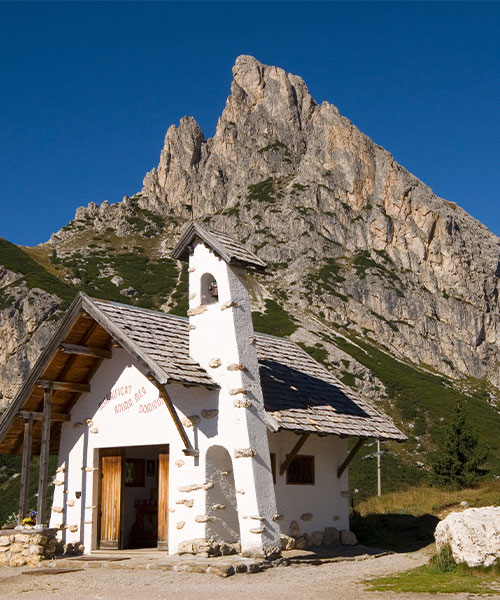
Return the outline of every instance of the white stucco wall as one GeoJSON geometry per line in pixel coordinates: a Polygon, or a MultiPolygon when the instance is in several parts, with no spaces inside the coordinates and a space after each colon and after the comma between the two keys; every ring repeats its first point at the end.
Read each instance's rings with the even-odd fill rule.
{"type": "MultiPolygon", "coordinates": [[[[247,458],[235,459],[231,449],[243,445],[237,421],[232,416],[232,410],[219,404],[219,392],[198,388],[172,385],[167,388],[181,418],[193,415],[201,417],[199,424],[186,430],[194,446],[200,450],[199,460],[184,456],[182,441],[163,402],[158,400],[158,392],[123,349],[113,351],[113,359],[105,361],[92,380],[90,393],[83,394],[71,412],[71,421],[63,424],[58,465],[65,470],[56,474],[56,481],[64,483],[55,486],[53,507],[64,511],[51,513],[51,526],[68,525],[61,533],[66,542],[83,541],[86,551],[97,548],[98,448],[127,447],[127,456],[145,457],[149,450],[139,449],[134,451],[133,447],[169,444],[170,452],[169,487],[169,552],[175,554],[179,541],[205,537],[205,524],[196,522],[195,517],[207,515],[206,490],[200,489],[188,493],[178,490],[184,486],[207,482],[205,456],[209,447],[219,444],[229,449],[235,475],[240,526],[244,532],[260,523],[251,517],[258,516],[252,491],[258,485],[249,464],[255,460],[247,458]],[[217,416],[207,419],[202,416],[204,410],[221,410],[217,416]],[[193,499],[193,507],[177,503],[193,499]],[[242,502],[249,491],[250,503],[242,502]],[[76,525],[77,531],[69,530],[76,525]],[[176,527],[184,522],[182,529],[176,527]]],[[[315,455],[315,486],[286,485],[286,476],[279,476],[279,466],[298,439],[293,433],[268,433],[270,451],[276,454],[277,482],[270,492],[276,497],[277,513],[282,515],[279,525],[284,533],[288,533],[290,522],[296,519],[302,532],[311,533],[332,525],[340,529],[348,528],[348,499],[342,493],[348,490],[348,473],[337,479],[336,470],[347,453],[347,441],[331,436],[326,437],[310,436],[300,453],[315,455]],[[303,513],[313,513],[312,521],[304,522],[300,518],[303,513]]],[[[124,515],[124,539],[126,543],[132,515],[127,504],[124,515]]],[[[224,518],[223,511],[214,511],[215,518],[224,518]]],[[[134,494],[128,487],[127,494],[134,494]]]]}
{"type": "Polygon", "coordinates": [[[269,451],[276,454],[276,482],[275,489],[277,508],[281,516],[280,525],[283,533],[290,535],[290,523],[295,520],[299,525],[301,532],[310,534],[316,531],[322,531],[327,527],[335,527],[340,530],[349,528],[349,500],[348,495],[349,485],[347,469],[339,479],[336,471],[348,454],[347,440],[336,436],[324,436],[310,435],[298,454],[314,456],[315,470],[315,485],[286,484],[286,473],[281,477],[279,473],[280,467],[299,438],[294,432],[269,433],[269,451]],[[312,519],[307,521],[302,520],[301,515],[312,513],[312,519]]]}
{"type": "Polygon", "coordinates": [[[56,475],[51,526],[68,525],[62,532],[63,539],[68,542],[83,541],[87,552],[97,546],[98,448],[126,447],[167,444],[170,448],[169,491],[169,553],[175,553],[179,541],[204,536],[205,524],[195,522],[196,515],[205,515],[205,490],[197,490],[188,494],[178,489],[183,486],[205,482],[205,467],[204,458],[208,447],[216,443],[219,426],[217,418],[203,418],[202,410],[218,410],[218,392],[200,388],[172,385],[166,387],[181,418],[199,414],[200,422],[194,427],[185,427],[194,447],[200,448],[200,459],[184,456],[182,452],[183,444],[164,403],[159,398],[157,389],[144,375],[123,349],[113,351],[113,358],[104,362],[91,381],[91,393],[83,394],[71,411],[71,422],[63,423],[58,464],[61,469],[56,475]],[[195,500],[192,508],[175,502],[186,499],[195,500]],[[176,524],[185,521],[184,529],[177,529],[176,524]],[[69,531],[76,524],[78,531],[69,531]]]}

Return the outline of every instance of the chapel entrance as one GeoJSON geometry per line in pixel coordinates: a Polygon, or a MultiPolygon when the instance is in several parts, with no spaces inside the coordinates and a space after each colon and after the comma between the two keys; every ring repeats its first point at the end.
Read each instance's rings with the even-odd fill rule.
{"type": "Polygon", "coordinates": [[[168,550],[168,498],[169,452],[168,446],[133,446],[133,447],[100,449],[100,521],[98,535],[100,549],[151,548],[156,547],[160,550],[168,550]]]}

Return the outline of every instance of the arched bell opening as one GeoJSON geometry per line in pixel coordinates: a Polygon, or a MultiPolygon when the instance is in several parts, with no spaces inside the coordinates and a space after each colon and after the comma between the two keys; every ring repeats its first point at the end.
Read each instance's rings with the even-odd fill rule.
{"type": "Polygon", "coordinates": [[[201,304],[205,305],[217,303],[219,300],[218,284],[214,276],[209,273],[205,273],[201,278],[201,304]]]}

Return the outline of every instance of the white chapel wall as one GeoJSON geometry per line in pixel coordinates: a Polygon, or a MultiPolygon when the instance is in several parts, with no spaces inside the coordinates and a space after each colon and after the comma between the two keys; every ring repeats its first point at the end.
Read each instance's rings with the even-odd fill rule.
{"type": "Polygon", "coordinates": [[[71,411],[71,422],[63,423],[58,464],[60,469],[56,476],[51,526],[57,526],[64,522],[68,526],[61,531],[65,542],[83,541],[87,552],[97,545],[97,521],[99,448],[105,448],[168,444],[170,453],[169,482],[169,552],[174,553],[180,540],[205,537],[205,524],[195,519],[205,515],[205,455],[208,447],[221,442],[218,435],[218,393],[205,388],[168,385],[167,389],[181,419],[196,415],[200,421],[193,427],[185,427],[193,445],[200,450],[200,458],[186,457],[182,452],[183,444],[167,409],[154,386],[134,363],[124,349],[115,349],[111,360],[105,360],[91,382],[91,393],[83,394],[71,411]],[[196,484],[201,487],[189,492],[180,490],[196,484]]]}
{"type": "Polygon", "coordinates": [[[299,452],[302,455],[313,455],[315,466],[315,484],[286,484],[286,473],[281,477],[279,473],[280,467],[299,438],[294,432],[269,433],[270,452],[276,454],[276,481],[275,490],[277,509],[281,516],[280,525],[283,533],[290,535],[290,522],[295,521],[299,524],[301,532],[311,534],[316,531],[322,531],[327,527],[335,527],[340,530],[349,528],[349,501],[348,496],[349,484],[347,469],[339,479],[336,471],[348,454],[347,440],[336,436],[327,436],[321,437],[311,434],[299,452]],[[309,521],[301,519],[302,515],[313,515],[309,521]]]}

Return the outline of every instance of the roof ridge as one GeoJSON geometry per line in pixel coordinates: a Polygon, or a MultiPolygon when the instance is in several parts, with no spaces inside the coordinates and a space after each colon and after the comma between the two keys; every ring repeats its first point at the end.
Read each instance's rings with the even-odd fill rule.
{"type": "MultiPolygon", "coordinates": [[[[165,313],[164,311],[147,308],[128,304],[116,301],[93,297],[94,296],[87,296],[91,301],[102,302],[120,307],[129,308],[135,310],[154,314],[171,318],[180,320],[186,322],[190,321],[188,317],[171,313],[165,313]]],[[[284,337],[253,330],[256,336],[268,338],[288,341],[298,346],[296,342],[285,336],[284,337]]]]}
{"type": "Polygon", "coordinates": [[[180,238],[172,250],[170,256],[175,259],[188,262],[191,245],[197,237],[204,243],[217,255],[228,264],[260,272],[264,272],[267,267],[266,263],[253,252],[247,248],[240,242],[235,239],[228,233],[217,231],[199,223],[194,221],[186,224],[181,232],[180,238]]]}
{"type": "Polygon", "coordinates": [[[129,308],[133,310],[145,312],[167,317],[176,319],[184,321],[188,321],[188,317],[177,315],[171,313],[167,313],[163,311],[132,305],[116,301],[99,298],[88,296],[89,299],[94,302],[101,302],[119,307],[129,308]]]}

